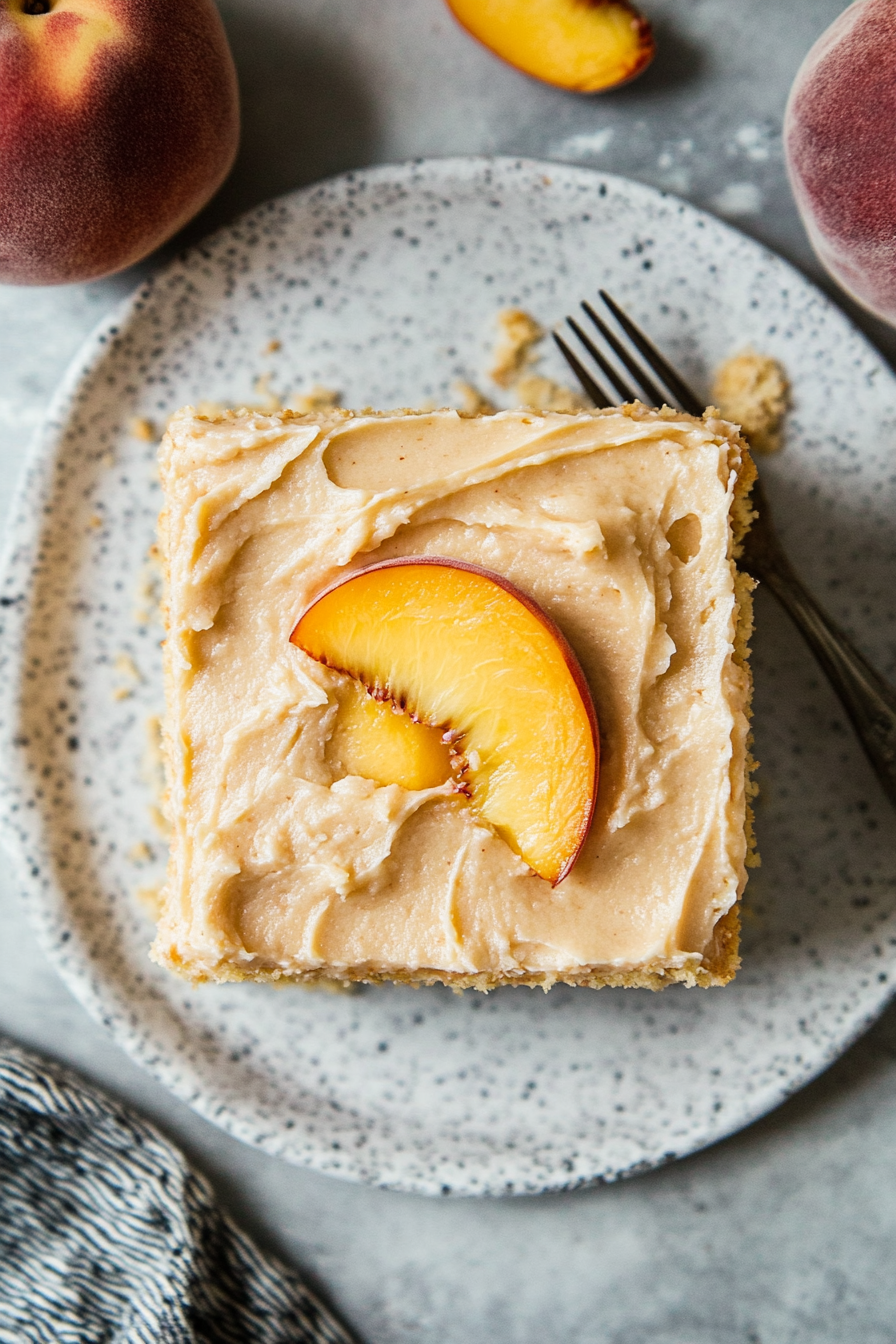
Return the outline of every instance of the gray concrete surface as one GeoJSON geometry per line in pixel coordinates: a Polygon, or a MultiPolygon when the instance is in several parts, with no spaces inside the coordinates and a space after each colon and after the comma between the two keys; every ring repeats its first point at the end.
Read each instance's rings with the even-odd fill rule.
{"type": "MultiPolygon", "coordinates": [[[[896,1340],[896,1278],[892,1275],[896,1214],[896,1012],[892,1010],[829,1073],[754,1128],[686,1162],[614,1187],[534,1200],[441,1203],[349,1186],[285,1166],[236,1143],[193,1115],[129,1062],[70,997],[35,944],[7,871],[0,874],[3,931],[0,1030],[73,1064],[157,1121],[212,1178],[224,1202],[260,1241],[306,1271],[367,1344],[569,1341],[573,1344],[850,1344],[896,1340]]],[[[779,126],[789,84],[809,44],[844,6],[832,0],[642,0],[655,22],[661,50],[653,69],[626,90],[586,100],[537,85],[498,62],[457,28],[440,0],[224,0],[222,6],[240,71],[244,98],[245,140],[233,178],[184,237],[190,239],[266,197],[349,167],[422,155],[479,152],[520,153],[594,164],[673,190],[733,221],[818,277],[785,183],[779,126]]],[[[0,515],[4,512],[29,440],[68,361],[94,323],[141,277],[144,267],[111,280],[65,290],[0,290],[0,515]]],[[[895,334],[859,314],[857,319],[888,355],[896,354],[895,334]]]]}

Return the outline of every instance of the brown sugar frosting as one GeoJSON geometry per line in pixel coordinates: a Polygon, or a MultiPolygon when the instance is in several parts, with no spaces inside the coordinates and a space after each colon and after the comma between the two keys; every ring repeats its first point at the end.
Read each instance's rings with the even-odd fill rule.
{"type": "Polygon", "coordinates": [[[749,674],[743,650],[750,594],[733,561],[753,469],[743,441],[728,423],[633,406],[614,411],[540,415],[518,410],[470,419],[451,411],[362,415],[331,411],[305,416],[240,412],[207,418],[186,409],[173,419],[160,451],[166,506],[159,531],[167,579],[166,746],[172,843],[168,882],[153,956],[191,978],[396,979],[488,988],[503,983],[647,984],[724,983],[736,970],[736,902],[746,882],[749,674]],[[601,725],[602,774],[592,831],[571,874],[555,888],[535,875],[448,785],[414,791],[336,772],[327,749],[338,710],[339,676],[288,643],[298,613],[333,580],[375,560],[428,553],[470,561],[503,575],[542,605],[573,645],[591,686],[601,725]]]}

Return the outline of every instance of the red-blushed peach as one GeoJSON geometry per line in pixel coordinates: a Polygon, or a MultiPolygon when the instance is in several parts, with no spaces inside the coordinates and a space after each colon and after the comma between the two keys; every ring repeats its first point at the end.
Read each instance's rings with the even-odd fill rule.
{"type": "Polygon", "coordinates": [[[796,201],[814,249],[829,273],[860,303],[889,322],[896,323],[896,6],[892,0],[859,0],[838,17],[809,52],[796,77],[785,114],[784,140],[789,174],[796,201]]]}
{"type": "Polygon", "coordinates": [[[220,17],[210,0],[0,0],[0,281],[21,284],[53,284],[92,279],[132,264],[168,239],[208,201],[232,166],[239,138],[239,105],[235,70],[220,17]]]}

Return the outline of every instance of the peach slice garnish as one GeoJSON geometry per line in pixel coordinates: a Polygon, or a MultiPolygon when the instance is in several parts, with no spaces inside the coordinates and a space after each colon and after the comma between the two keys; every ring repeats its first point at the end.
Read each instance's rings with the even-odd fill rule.
{"type": "Polygon", "coordinates": [[[627,0],[446,0],[455,17],[474,36],[497,55],[525,73],[553,85],[583,93],[595,93],[628,82],[646,68],[656,52],[650,24],[627,0]]]}
{"type": "MultiPolygon", "coordinates": [[[[437,730],[454,755],[458,785],[481,818],[540,876],[555,886],[569,873],[588,834],[596,799],[599,764],[599,735],[590,690],[573,651],[557,627],[532,599],[496,573],[446,557],[416,557],[384,562],[353,574],[324,592],[299,619],[290,640],[312,658],[359,681],[376,700],[398,706],[419,726],[437,730]]],[[[373,756],[369,735],[376,727],[364,722],[362,750],[373,756]]],[[[426,755],[427,768],[438,774],[432,756],[426,755]]]]}

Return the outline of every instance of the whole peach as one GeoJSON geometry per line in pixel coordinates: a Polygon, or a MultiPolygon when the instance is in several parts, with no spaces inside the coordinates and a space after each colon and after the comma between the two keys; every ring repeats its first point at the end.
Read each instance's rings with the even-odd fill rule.
{"type": "Polygon", "coordinates": [[[891,0],[857,0],[836,20],[811,49],[797,75],[786,109],[784,135],[788,169],[796,200],[815,251],[832,276],[860,303],[889,322],[896,323],[896,4],[891,0]]]}
{"type": "Polygon", "coordinates": [[[116,271],[140,259],[172,235],[204,205],[230,170],[239,140],[239,112],[236,76],[220,17],[211,0],[0,0],[0,281],[21,284],[51,284],[86,280],[116,271]]]}

